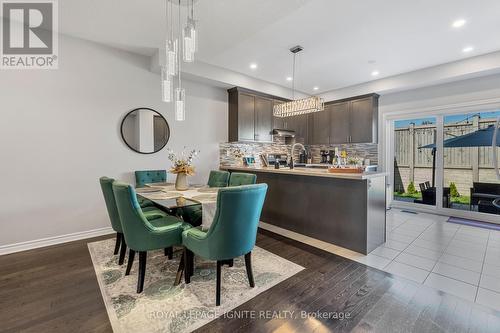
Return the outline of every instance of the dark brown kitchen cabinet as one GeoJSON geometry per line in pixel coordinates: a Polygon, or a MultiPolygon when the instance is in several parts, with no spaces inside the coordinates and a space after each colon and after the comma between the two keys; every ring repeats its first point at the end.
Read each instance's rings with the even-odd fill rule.
{"type": "Polygon", "coordinates": [[[255,100],[254,96],[244,94],[240,94],[239,99],[238,122],[238,133],[239,135],[238,140],[246,141],[250,140],[254,140],[255,136],[255,100]]]}
{"type": "Polygon", "coordinates": [[[273,100],[271,99],[256,96],[254,97],[255,105],[255,141],[263,141],[268,142],[272,141],[271,131],[273,127],[273,100]]]}
{"type": "Polygon", "coordinates": [[[300,115],[284,118],[286,123],[287,129],[295,131],[295,137],[296,141],[304,144],[308,144],[309,140],[308,133],[309,135],[308,127],[309,121],[309,117],[308,113],[303,115],[300,115]]]}
{"type": "Polygon", "coordinates": [[[328,108],[324,108],[326,109],[323,111],[312,113],[310,116],[310,123],[309,128],[310,132],[309,139],[309,144],[329,144],[330,128],[330,113],[328,108]]]}
{"type": "Polygon", "coordinates": [[[276,119],[273,115],[273,105],[281,101],[277,97],[242,88],[236,87],[228,90],[229,120],[228,125],[228,138],[229,142],[243,141],[272,142],[272,137],[271,132],[273,128],[277,128],[275,123],[276,119]]]}
{"type": "Polygon", "coordinates": [[[337,144],[340,143],[348,143],[350,138],[349,107],[349,101],[326,105],[324,110],[330,113],[330,130],[329,143],[337,144]]]}
{"type": "Polygon", "coordinates": [[[377,143],[377,137],[378,109],[378,103],[375,105],[374,96],[363,98],[350,101],[349,110],[350,138],[349,143],[377,143]]]}
{"type": "Polygon", "coordinates": [[[336,101],[329,102],[325,104],[325,111],[330,112],[329,131],[329,144],[358,143],[377,143],[378,105],[378,95],[374,94],[370,94],[336,101]]]}

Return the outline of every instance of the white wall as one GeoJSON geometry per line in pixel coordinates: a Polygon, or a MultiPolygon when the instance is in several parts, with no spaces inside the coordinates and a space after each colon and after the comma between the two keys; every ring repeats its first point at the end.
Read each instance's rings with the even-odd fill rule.
{"type": "Polygon", "coordinates": [[[192,178],[192,182],[206,182],[209,169],[218,168],[218,143],[227,140],[227,95],[225,90],[184,80],[187,96],[186,122],[175,122],[172,107],[161,102],[159,75],[149,72],[150,59],[82,40],[60,36],[59,70],[16,70],[0,72],[0,173],[2,177],[2,190],[0,194],[0,252],[6,252],[6,245],[108,227],[109,223],[98,181],[99,177],[105,175],[133,182],[133,170],[146,169],[169,169],[166,149],[152,155],[143,155],[133,152],[122,142],[119,132],[119,124],[126,113],[136,107],[150,107],[157,110],[165,116],[170,125],[171,137],[167,146],[179,151],[184,146],[201,150],[200,158],[195,162],[198,174],[192,178]]]}

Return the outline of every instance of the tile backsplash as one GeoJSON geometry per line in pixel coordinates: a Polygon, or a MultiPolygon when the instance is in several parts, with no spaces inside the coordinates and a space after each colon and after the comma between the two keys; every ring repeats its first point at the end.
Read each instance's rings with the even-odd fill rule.
{"type": "MultiPolygon", "coordinates": [[[[235,156],[239,153],[245,156],[255,156],[256,166],[261,166],[262,162],[260,156],[263,154],[290,154],[292,144],[286,144],[284,138],[279,137],[275,137],[272,143],[244,142],[221,143],[219,146],[220,166],[230,166],[241,165],[242,159],[235,156]]],[[[320,163],[321,159],[320,150],[334,150],[337,146],[340,150],[345,149],[350,156],[357,156],[366,159],[370,159],[370,164],[374,165],[378,163],[378,149],[377,144],[368,143],[370,144],[351,144],[329,145],[305,145],[307,149],[311,150],[313,163],[320,163]]],[[[295,160],[298,160],[298,148],[295,152],[295,160]]]]}

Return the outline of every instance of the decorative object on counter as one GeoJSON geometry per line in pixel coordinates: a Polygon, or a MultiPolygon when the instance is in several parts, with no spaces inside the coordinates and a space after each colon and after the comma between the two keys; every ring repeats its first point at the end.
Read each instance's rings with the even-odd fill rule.
{"type": "Polygon", "coordinates": [[[168,141],[170,136],[170,131],[168,123],[164,117],[160,113],[153,109],[144,107],[137,108],[127,113],[121,123],[120,130],[123,141],[129,148],[138,153],[145,154],[152,154],[157,152],[164,148],[168,141]]]}
{"type": "Polygon", "coordinates": [[[244,164],[249,167],[253,167],[255,164],[255,157],[251,156],[247,156],[243,158],[244,164]]]}
{"type": "Polygon", "coordinates": [[[293,100],[291,101],[274,105],[273,110],[273,115],[277,117],[287,117],[294,116],[316,112],[323,111],[324,109],[324,103],[323,99],[317,96],[312,96],[307,98],[296,100],[295,97],[295,71],[296,57],[297,53],[303,50],[303,47],[298,45],[290,49],[293,54],[293,71],[292,82],[293,100]]]}
{"type": "Polygon", "coordinates": [[[363,167],[353,166],[334,166],[329,168],[328,167],[328,172],[333,173],[362,173],[364,172],[364,168],[363,167]]]}
{"type": "Polygon", "coordinates": [[[176,179],[175,188],[180,191],[188,190],[187,175],[194,175],[195,168],[192,165],[194,159],[200,152],[196,150],[191,150],[186,157],[185,150],[182,151],[180,158],[170,149],[168,149],[168,159],[172,162],[172,166],[170,172],[177,175],[176,179]]]}

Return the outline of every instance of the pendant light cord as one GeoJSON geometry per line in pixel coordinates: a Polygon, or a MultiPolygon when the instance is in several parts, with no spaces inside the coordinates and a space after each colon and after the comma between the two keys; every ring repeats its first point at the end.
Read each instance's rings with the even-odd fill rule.
{"type": "Polygon", "coordinates": [[[295,99],[295,76],[296,58],[296,53],[294,53],[293,56],[293,66],[292,83],[292,97],[294,101],[295,99]]]}
{"type": "MultiPolygon", "coordinates": [[[[180,51],[180,47],[178,47],[178,53],[177,51],[178,61],[178,88],[181,89],[181,64],[182,60],[180,56],[181,52],[180,51]]],[[[181,0],[178,1],[179,6],[178,11],[178,23],[179,41],[179,45],[181,41],[181,0]]]]}

